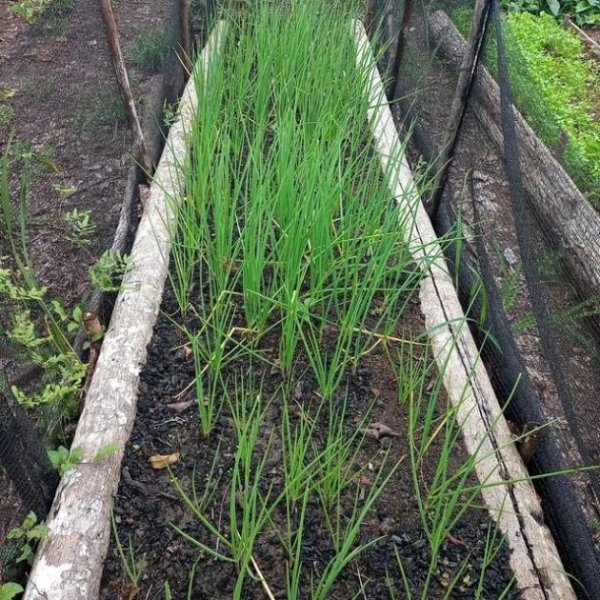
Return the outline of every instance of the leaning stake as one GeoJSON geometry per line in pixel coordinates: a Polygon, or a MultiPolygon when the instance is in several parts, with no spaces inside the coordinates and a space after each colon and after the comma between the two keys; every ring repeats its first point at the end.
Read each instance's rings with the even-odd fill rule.
{"type": "Polygon", "coordinates": [[[145,142],[140,122],[138,118],[134,100],[129,81],[124,59],[120,45],[117,28],[112,7],[111,0],[98,0],[100,6],[106,33],[106,37],[114,67],[116,77],[126,108],[130,125],[136,137],[139,149],[140,159],[141,165],[148,174],[152,173],[152,163],[145,142]]]}
{"type": "MultiPolygon", "coordinates": [[[[112,499],[117,487],[125,445],[130,435],[135,416],[140,371],[146,360],[147,346],[151,339],[168,270],[172,228],[176,220],[176,201],[180,196],[180,166],[185,162],[186,136],[197,113],[198,99],[192,77],[181,99],[179,116],[172,126],[154,178],[132,250],[132,267],[124,279],[102,347],[72,445],[81,449],[83,456],[82,462],[64,475],[57,491],[47,524],[49,528],[48,537],[41,543],[30,576],[24,598],[28,600],[91,600],[98,597],[103,563],[109,544],[112,499]],[[94,460],[100,452],[113,447],[118,449],[98,462],[94,460]]],[[[196,67],[208,71],[213,55],[219,51],[225,34],[225,24],[220,21],[211,35],[196,67]]]]}
{"type": "Polygon", "coordinates": [[[448,171],[454,152],[458,135],[466,108],[468,98],[475,74],[483,44],[487,21],[492,0],[476,0],[473,18],[466,49],[459,72],[458,80],[440,152],[434,165],[434,180],[432,185],[431,200],[429,212],[431,218],[435,221],[448,171]]]}

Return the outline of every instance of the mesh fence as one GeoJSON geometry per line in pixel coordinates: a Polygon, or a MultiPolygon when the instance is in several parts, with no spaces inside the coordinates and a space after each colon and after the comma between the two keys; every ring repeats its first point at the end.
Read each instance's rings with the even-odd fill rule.
{"type": "MultiPolygon", "coordinates": [[[[434,183],[428,210],[439,235],[460,229],[467,241],[448,245],[445,254],[454,271],[461,300],[469,316],[500,400],[506,405],[505,414],[520,436],[522,455],[533,475],[543,508],[568,571],[577,578],[581,597],[600,598],[600,568],[597,530],[600,475],[593,467],[598,464],[600,364],[599,296],[571,267],[573,259],[560,229],[570,226],[564,222],[551,226],[541,216],[531,182],[543,177],[544,154],[540,151],[539,164],[531,164],[528,146],[542,139],[592,205],[597,205],[599,187],[594,153],[573,136],[545,96],[535,69],[542,68],[531,60],[523,46],[523,22],[538,36],[536,18],[557,35],[544,41],[550,53],[577,46],[547,15],[539,17],[507,15],[495,1],[470,4],[454,0],[423,3],[412,0],[371,2],[370,26],[388,46],[382,65],[389,77],[388,96],[394,104],[397,121],[412,138],[413,163],[427,170],[434,183]],[[476,56],[477,70],[461,73],[462,60],[471,49],[476,56]],[[524,136],[520,113],[526,116],[536,133],[524,136]],[[570,472],[545,478],[545,474],[570,472]]],[[[592,231],[591,244],[599,244],[592,231]]]]}

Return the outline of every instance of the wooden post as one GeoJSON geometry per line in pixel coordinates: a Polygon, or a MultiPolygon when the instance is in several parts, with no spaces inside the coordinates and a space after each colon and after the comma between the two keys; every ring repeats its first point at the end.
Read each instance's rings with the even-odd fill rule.
{"type": "Polygon", "coordinates": [[[191,65],[191,55],[192,51],[189,12],[189,0],[179,0],[179,6],[180,10],[179,13],[180,38],[182,55],[181,59],[184,66],[184,77],[187,82],[191,65]]]}
{"type": "Polygon", "coordinates": [[[434,177],[430,199],[429,214],[431,218],[435,219],[441,198],[443,188],[452,159],[458,134],[466,108],[466,104],[481,50],[488,16],[492,0],[476,0],[471,27],[466,49],[459,72],[458,80],[440,152],[435,162],[433,171],[434,177]]]}
{"type": "Polygon", "coordinates": [[[130,85],[124,59],[119,41],[118,32],[112,8],[111,0],[98,0],[100,6],[106,34],[106,37],[114,68],[117,81],[125,104],[130,126],[134,133],[138,144],[141,164],[148,174],[152,174],[153,166],[148,153],[130,85]]]}
{"type": "Polygon", "coordinates": [[[405,35],[412,13],[412,0],[404,0],[404,5],[402,9],[402,20],[398,31],[394,54],[391,72],[391,77],[387,91],[387,97],[390,102],[394,102],[398,84],[398,80],[400,68],[404,52],[405,44],[405,35]]]}

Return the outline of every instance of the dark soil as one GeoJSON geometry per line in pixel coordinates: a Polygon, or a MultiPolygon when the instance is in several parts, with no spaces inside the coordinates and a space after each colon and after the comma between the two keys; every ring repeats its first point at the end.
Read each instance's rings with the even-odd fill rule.
{"type": "MultiPolygon", "coordinates": [[[[15,0],[0,0],[0,103],[9,105],[13,113],[12,122],[4,129],[0,128],[0,153],[5,150],[10,128],[15,127],[11,155],[11,188],[15,199],[21,163],[19,155],[30,151],[32,166],[28,212],[29,249],[35,273],[41,285],[49,286],[49,295],[70,307],[77,303],[84,305],[90,289],[87,269],[111,244],[118,219],[128,170],[133,160],[130,154],[132,144],[106,45],[98,3],[94,0],[77,0],[70,9],[67,2],[57,1],[37,24],[29,25],[8,11],[15,0]],[[63,217],[74,208],[81,212],[89,210],[93,229],[85,241],[74,243],[66,238],[70,228],[63,217]]],[[[125,0],[115,4],[114,9],[126,57],[134,56],[140,34],[145,31],[168,30],[172,3],[153,0],[137,2],[125,0]]],[[[23,520],[25,511],[0,471],[0,571],[0,583],[3,579],[3,570],[6,532],[23,520]]],[[[29,370],[19,356],[2,347],[0,351],[0,367],[7,367],[11,378],[30,372],[24,381],[35,387],[41,373],[29,370]]],[[[130,65],[133,89],[142,111],[152,75],[143,63],[130,65]]],[[[11,318],[7,306],[0,302],[0,334],[8,327],[11,318]]],[[[6,240],[0,239],[0,254],[6,262],[6,240]]],[[[0,344],[6,343],[5,336],[0,335],[0,344]]]]}
{"type": "MultiPolygon", "coordinates": [[[[208,489],[212,493],[204,511],[221,530],[227,533],[229,492],[236,439],[229,410],[223,408],[213,432],[203,439],[195,405],[180,413],[170,407],[194,377],[194,365],[183,349],[184,337],[165,315],[159,317],[142,380],[136,423],[126,451],[121,482],[114,505],[119,537],[126,550],[130,539],[136,560],[143,560],[143,573],[137,590],[127,578],[113,538],[105,566],[101,599],[138,598],[162,598],[167,581],[173,598],[232,598],[237,571],[235,564],[216,561],[184,539],[172,525],[214,547],[215,542],[199,524],[169,481],[169,473],[152,469],[147,460],[154,455],[181,454],[172,471],[188,492],[194,483],[199,497],[208,489]]],[[[347,567],[334,587],[330,598],[347,599],[357,597],[377,599],[406,597],[395,553],[402,558],[412,593],[422,590],[430,560],[427,541],[419,522],[407,454],[407,407],[399,405],[396,378],[383,350],[377,349],[368,355],[340,387],[349,391],[346,412],[346,429],[348,437],[369,422],[382,422],[400,434],[383,442],[365,438],[352,468],[366,468],[341,502],[342,520],[348,517],[356,491],[362,498],[373,481],[374,474],[387,456],[387,464],[403,461],[360,531],[360,544],[379,538],[376,544],[347,567]]],[[[236,362],[226,374],[263,382],[264,398],[274,397],[261,431],[259,446],[268,449],[267,467],[260,487],[265,493],[270,484],[277,494],[283,481],[279,437],[282,403],[299,406],[313,415],[322,401],[303,361],[297,365],[298,377],[282,393],[280,375],[263,363],[236,362]]],[[[461,573],[453,598],[474,598],[481,571],[486,536],[492,525],[485,511],[469,510],[444,544],[442,555],[427,597],[441,598],[454,575],[461,573]]],[[[302,550],[304,575],[301,598],[311,598],[309,576],[319,577],[335,551],[327,531],[322,507],[317,500],[310,500],[302,550]]],[[[276,510],[272,523],[267,525],[255,544],[254,556],[276,599],[286,597],[285,576],[287,557],[275,533],[283,516],[276,510]]],[[[485,574],[482,597],[497,598],[511,577],[507,551],[502,549],[485,574]]],[[[398,326],[406,338],[424,329],[418,309],[414,306],[398,326]]],[[[244,600],[266,598],[260,583],[247,579],[242,596],[244,600]]],[[[429,485],[436,451],[421,475],[420,486],[429,485]]],[[[327,413],[319,414],[318,439],[326,439],[327,413]]],[[[452,469],[465,458],[462,448],[456,448],[452,469]]],[[[167,312],[172,303],[166,300],[162,308],[167,312]]],[[[196,398],[193,391],[183,399],[196,398]]],[[[341,405],[341,395],[335,399],[341,405]]],[[[508,597],[518,597],[514,591],[508,597]]]]}

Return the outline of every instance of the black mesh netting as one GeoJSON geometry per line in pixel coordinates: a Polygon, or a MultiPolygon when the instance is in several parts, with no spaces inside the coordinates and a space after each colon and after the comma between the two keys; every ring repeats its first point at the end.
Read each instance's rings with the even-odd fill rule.
{"type": "Polygon", "coordinates": [[[58,481],[58,474],[51,464],[45,449],[42,435],[18,403],[8,388],[2,357],[0,355],[0,483],[2,490],[0,501],[2,513],[2,537],[0,545],[0,579],[9,580],[17,575],[18,571],[24,567],[26,563],[17,561],[21,548],[21,542],[8,536],[9,528],[19,526],[27,512],[34,512],[39,522],[45,518],[50,507],[58,481]]]}
{"type": "Polygon", "coordinates": [[[3,371],[0,380],[0,465],[14,486],[26,510],[35,512],[39,519],[43,519],[46,515],[51,503],[58,480],[58,476],[49,459],[43,443],[43,437],[8,389],[6,376],[3,371]]]}
{"type": "Polygon", "coordinates": [[[398,122],[411,135],[413,163],[428,171],[433,187],[427,204],[438,235],[459,231],[468,240],[447,245],[446,256],[455,273],[462,304],[467,312],[500,401],[506,404],[505,414],[520,434],[532,429],[537,433],[533,454],[524,457],[532,474],[570,473],[538,478],[534,482],[566,568],[577,581],[581,597],[600,598],[600,567],[597,531],[600,472],[579,468],[597,466],[600,437],[600,358],[599,298],[569,270],[564,239],[540,217],[522,173],[532,169],[531,161],[522,161],[523,129],[517,126],[521,110],[592,204],[600,189],[588,164],[574,160],[575,153],[565,148],[572,142],[546,103],[520,49],[509,20],[496,1],[476,2],[474,18],[473,5],[456,0],[428,2],[382,0],[371,4],[371,30],[378,28],[388,47],[380,66],[388,73],[388,97],[393,101],[398,122]],[[471,48],[476,57],[477,70],[460,75],[462,59],[471,48]],[[481,73],[485,67],[500,85],[495,92],[481,73]]]}

